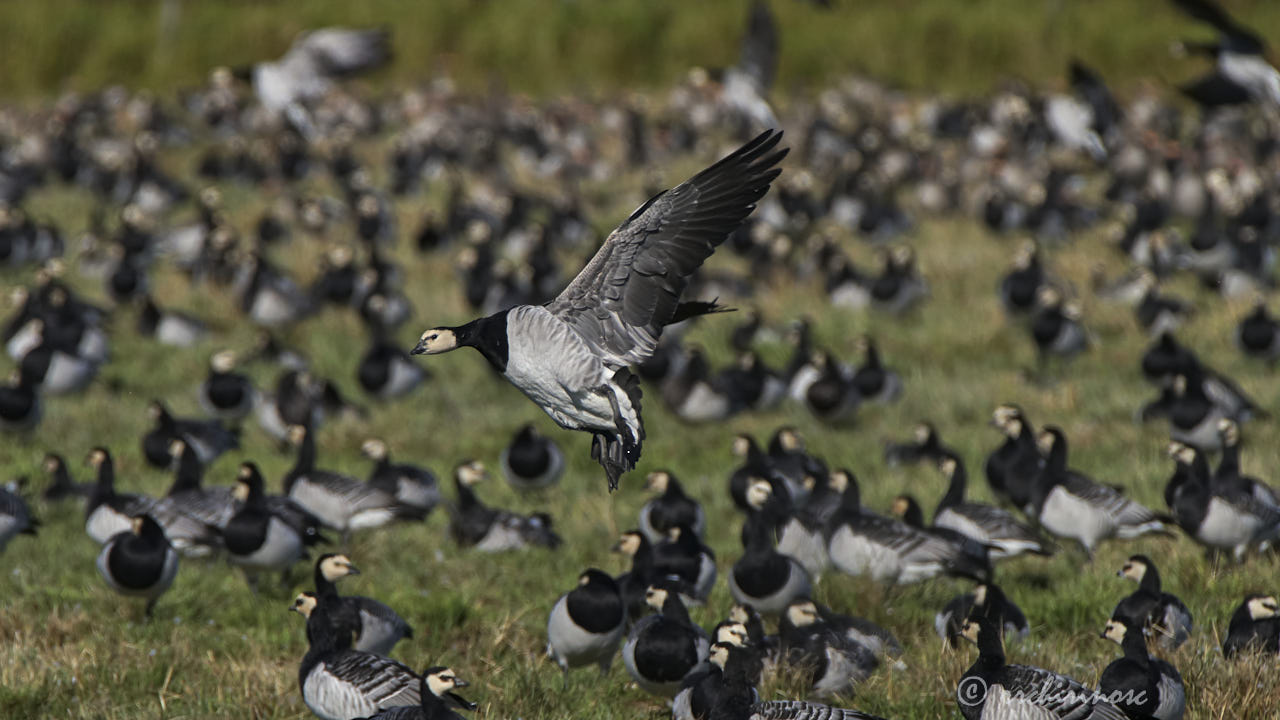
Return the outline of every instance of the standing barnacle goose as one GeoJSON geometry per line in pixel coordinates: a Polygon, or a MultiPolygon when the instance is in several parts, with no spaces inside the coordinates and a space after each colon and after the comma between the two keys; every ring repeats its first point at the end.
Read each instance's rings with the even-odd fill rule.
{"type": "Polygon", "coordinates": [[[226,429],[220,421],[191,418],[180,418],[172,415],[161,400],[153,400],[147,409],[155,424],[154,428],[142,437],[143,455],[151,466],[163,469],[172,466],[171,444],[174,439],[181,439],[196,452],[199,460],[205,466],[210,465],[222,453],[239,448],[239,436],[234,432],[226,429]]]}
{"type": "Polygon", "coordinates": [[[1256,478],[1242,475],[1240,469],[1240,438],[1239,425],[1233,420],[1224,417],[1218,424],[1219,434],[1221,438],[1222,450],[1218,466],[1214,469],[1213,478],[1215,484],[1221,487],[1234,488],[1252,496],[1260,502],[1280,507],[1280,495],[1275,488],[1256,478]]]}
{"type": "Polygon", "coordinates": [[[814,374],[811,382],[806,385],[803,391],[802,401],[806,409],[815,417],[825,423],[834,424],[849,420],[853,415],[861,401],[858,387],[840,363],[827,352],[819,350],[810,355],[810,366],[814,374]]]}
{"type": "Polygon", "coordinates": [[[557,483],[564,471],[565,463],[563,452],[551,439],[538,433],[533,424],[529,423],[523,426],[500,453],[500,466],[509,485],[519,490],[544,488],[557,483]]]}
{"type": "Polygon", "coordinates": [[[1044,529],[1058,537],[1077,540],[1090,559],[1099,542],[1112,537],[1131,539],[1145,534],[1166,532],[1165,525],[1155,513],[1109,486],[1099,484],[1087,476],[1067,468],[1067,439],[1060,428],[1049,426],[1042,431],[1038,442],[1046,456],[1045,465],[1035,482],[1026,509],[1027,515],[1037,520],[1044,529]]]}
{"type": "Polygon", "coordinates": [[[820,697],[851,694],[856,686],[868,677],[879,665],[876,653],[858,639],[824,620],[815,603],[807,599],[799,599],[789,605],[780,618],[779,625],[780,659],[789,665],[807,670],[812,693],[820,697]]]}
{"type": "Polygon", "coordinates": [[[669,470],[657,470],[646,475],[646,491],[659,494],[646,502],[639,512],[639,528],[650,541],[656,543],[667,537],[668,532],[673,528],[681,526],[691,529],[700,538],[705,531],[706,523],[704,511],[697,501],[685,494],[679,481],[669,470]]]}
{"type": "Polygon", "coordinates": [[[75,354],[72,350],[64,350],[65,345],[49,339],[43,321],[36,319],[33,323],[36,327],[36,337],[38,344],[24,355],[18,363],[22,377],[30,378],[45,395],[57,395],[75,393],[85,388],[97,374],[100,364],[75,354]]]}
{"type": "Polygon", "coordinates": [[[852,382],[861,402],[887,404],[897,399],[902,392],[902,381],[897,372],[883,366],[875,340],[867,336],[861,336],[857,342],[857,349],[864,354],[864,363],[853,373],[852,382]]]}
{"type": "Polygon", "coordinates": [[[1227,635],[1222,648],[1224,656],[1229,659],[1243,653],[1264,653],[1270,655],[1280,654],[1280,606],[1274,596],[1255,594],[1249,594],[1231,616],[1227,635]]]}
{"type": "Polygon", "coordinates": [[[424,518],[441,502],[441,495],[436,476],[428,469],[407,463],[392,463],[388,448],[383,440],[370,438],[362,443],[361,448],[363,454],[375,463],[366,481],[368,485],[393,496],[398,503],[420,510],[424,518]]]}
{"type": "Polygon", "coordinates": [[[1117,575],[1139,582],[1139,588],[1119,602],[1111,615],[1112,619],[1133,619],[1142,628],[1151,630],[1158,639],[1158,644],[1169,651],[1175,649],[1185,642],[1193,628],[1193,619],[1189,610],[1176,596],[1162,591],[1160,576],[1153,562],[1146,555],[1134,555],[1127,560],[1117,575]]]}
{"type": "Polygon", "coordinates": [[[413,637],[412,627],[392,609],[381,602],[362,596],[339,596],[336,583],[339,579],[360,573],[346,555],[330,553],[317,558],[314,571],[315,595],[326,602],[332,601],[335,613],[341,613],[344,620],[356,628],[353,644],[355,650],[386,656],[400,639],[413,637]]]}
{"type": "Polygon", "coordinates": [[[953,530],[988,546],[993,561],[1028,553],[1051,555],[1054,551],[1051,545],[1034,530],[1020,522],[1009,512],[993,506],[965,501],[967,473],[960,457],[948,451],[939,462],[938,468],[949,481],[948,490],[939,502],[934,514],[933,523],[935,527],[953,530]]]}
{"type": "Polygon", "coordinates": [[[1235,332],[1236,345],[1246,354],[1273,363],[1280,358],[1280,324],[1268,312],[1265,300],[1259,300],[1252,312],[1240,320],[1235,332]]]}
{"type": "Polygon", "coordinates": [[[655,547],[640,530],[625,531],[611,550],[632,558],[630,570],[616,578],[625,605],[633,620],[645,612],[644,597],[649,585],[660,578],[672,578],[680,583],[679,589],[685,602],[691,604],[703,603],[713,587],[716,574],[714,558],[691,531],[686,532],[678,527],[670,531],[675,537],[655,547]]]}
{"type": "Polygon", "coordinates": [[[32,516],[28,506],[21,496],[16,493],[16,486],[13,491],[0,486],[0,553],[10,541],[19,534],[36,535],[40,522],[32,516]]]}
{"type": "Polygon", "coordinates": [[[843,495],[840,508],[832,518],[827,532],[828,552],[832,566],[849,575],[869,575],[872,579],[900,584],[918,582],[945,572],[985,581],[990,570],[967,554],[963,545],[912,527],[903,522],[868,512],[861,506],[859,486],[851,477],[843,495]]]}
{"type": "Polygon", "coordinates": [[[884,449],[884,461],[890,467],[915,464],[921,462],[939,462],[945,454],[955,452],[943,444],[935,427],[927,421],[922,421],[914,427],[912,440],[905,442],[887,442],[884,449]]]}
{"type": "Polygon", "coordinates": [[[284,477],[284,488],[287,496],[305,510],[319,518],[325,525],[342,533],[345,540],[350,531],[383,526],[393,520],[403,518],[420,519],[424,514],[422,510],[399,502],[394,495],[348,476],[315,468],[316,453],[314,432],[304,426],[292,426],[289,433],[291,441],[299,446],[295,465],[284,477]]]}
{"type": "Polygon", "coordinates": [[[1012,269],[1002,277],[998,290],[998,296],[1005,311],[1009,316],[1026,315],[1034,308],[1040,288],[1047,280],[1041,260],[1038,247],[1034,241],[1026,241],[1019,247],[1014,256],[1012,269]]]}
{"type": "Polygon", "coordinates": [[[1044,463],[1044,459],[1037,446],[1035,430],[1019,407],[1005,404],[994,409],[991,424],[1005,435],[1005,442],[988,456],[984,468],[989,486],[996,497],[1009,502],[1020,509],[1026,506],[1034,483],[1044,463]]]}
{"type": "Polygon", "coordinates": [[[676,188],[651,198],[614,231],[586,267],[556,299],[544,306],[520,305],[457,327],[432,328],[424,332],[413,354],[438,354],[464,346],[474,347],[504,376],[564,428],[593,433],[592,456],[604,467],[612,490],[622,474],[639,460],[643,438],[638,379],[627,369],[652,355],[665,325],[718,309],[714,303],[680,303],[689,277],[754,208],[780,170],[774,167],[786,154],[786,149],[774,151],[782,135],[769,130],[676,188]]]}
{"type": "Polygon", "coordinates": [[[236,371],[236,356],[233,351],[225,350],[214,354],[211,359],[209,372],[199,389],[199,400],[203,409],[214,417],[233,423],[243,420],[253,409],[256,399],[256,392],[247,376],[236,371]]]}
{"type": "Polygon", "coordinates": [[[618,585],[610,575],[591,567],[579,575],[577,587],[560,597],[551,610],[547,623],[547,655],[562,668],[566,686],[570,669],[590,664],[597,664],[602,675],[607,674],[616,653],[626,625],[626,611],[618,585]]]}
{"type": "Polygon", "coordinates": [[[1215,452],[1221,449],[1221,437],[1218,430],[1218,423],[1227,417],[1222,408],[1211,400],[1205,392],[1203,374],[1196,366],[1174,377],[1172,385],[1173,399],[1169,409],[1170,435],[1172,440],[1195,447],[1202,452],[1215,452]]]}
{"type": "Polygon", "coordinates": [[[47,501],[56,501],[65,499],[69,497],[82,497],[86,499],[92,495],[94,487],[93,483],[80,483],[73,481],[62,455],[54,453],[46,453],[42,465],[45,472],[51,476],[51,482],[44,492],[42,497],[47,501]]]}
{"type": "Polygon", "coordinates": [[[758,701],[754,687],[760,674],[760,661],[750,649],[739,648],[729,643],[717,643],[710,655],[711,662],[722,669],[723,679],[716,703],[706,720],[885,720],[877,716],[850,709],[832,707],[818,703],[805,701],[758,701]]]}
{"type": "Polygon", "coordinates": [[[752,607],[761,614],[772,615],[780,614],[795,598],[808,595],[812,588],[809,574],[803,566],[791,557],[778,553],[774,546],[774,531],[779,519],[779,513],[784,511],[778,500],[773,498],[770,483],[757,479],[748,489],[748,503],[755,511],[746,519],[743,532],[744,554],[734,565],[728,577],[730,593],[736,602],[752,607]]]}
{"type": "Polygon", "coordinates": [[[1211,477],[1204,455],[1191,446],[1172,442],[1168,451],[1177,466],[1165,489],[1165,498],[1179,526],[1192,538],[1212,551],[1231,550],[1236,561],[1242,561],[1251,546],[1268,542],[1280,535],[1280,509],[1257,500],[1252,494],[1236,488],[1216,486],[1211,477]]]}
{"type": "Polygon", "coordinates": [[[1119,644],[1125,655],[1107,665],[1099,679],[1098,693],[1112,701],[1131,719],[1182,720],[1186,704],[1186,694],[1181,675],[1169,662],[1150,657],[1141,623],[1128,620],[1110,619],[1100,636],[1119,644]]]}
{"type": "Polygon", "coordinates": [[[1000,587],[994,583],[983,583],[975,586],[973,591],[955,596],[935,617],[934,624],[937,633],[949,647],[955,647],[965,620],[972,615],[980,614],[992,621],[1001,631],[1004,636],[1022,640],[1029,635],[1029,626],[1025,615],[1017,605],[1008,599],[1000,587]]]}
{"type": "Polygon", "coordinates": [[[202,488],[204,468],[193,448],[180,439],[174,439],[170,445],[170,452],[175,468],[175,478],[164,498],[157,502],[158,507],[170,509],[216,528],[223,529],[236,510],[232,487],[202,488]]]}
{"type": "Polygon", "coordinates": [[[658,612],[641,619],[633,625],[622,650],[623,661],[629,673],[643,691],[671,699],[678,693],[683,677],[708,655],[710,643],[706,632],[692,622],[676,588],[678,583],[661,579],[646,589],[645,603],[658,612]]]}
{"type": "Polygon", "coordinates": [[[991,546],[950,528],[925,525],[923,510],[914,496],[908,494],[896,496],[891,504],[891,515],[899,518],[913,528],[925,531],[931,535],[956,544],[960,547],[971,565],[982,569],[983,574],[976,579],[989,579],[992,573],[990,552],[991,546]]]}
{"type": "Polygon", "coordinates": [[[1064,300],[1060,291],[1047,285],[1041,287],[1037,294],[1036,308],[1029,327],[1030,333],[1036,346],[1039,365],[1042,374],[1047,368],[1051,357],[1071,358],[1087,349],[1090,342],[1080,321],[1081,310],[1077,302],[1064,300]]]}
{"type": "Polygon", "coordinates": [[[389,708],[362,720],[460,720],[464,717],[453,711],[451,705],[473,711],[477,706],[454,693],[454,689],[467,687],[468,683],[457,677],[453,670],[440,666],[434,666],[423,671],[419,692],[422,699],[419,706],[389,708]]]}
{"type": "Polygon", "coordinates": [[[145,616],[150,619],[156,601],[171,585],[177,573],[179,561],[178,554],[166,538],[164,529],[148,515],[139,515],[130,519],[129,529],[119,532],[106,542],[97,559],[97,569],[110,587],[120,594],[146,598],[145,616]]]}
{"type": "Polygon", "coordinates": [[[233,492],[239,508],[227,522],[222,532],[230,563],[241,567],[251,587],[256,591],[258,572],[280,572],[287,582],[288,570],[305,554],[305,538],[297,529],[272,512],[265,499],[262,477],[254,463],[246,462],[240,466],[237,477],[237,484],[233,492]]]}
{"type": "Polygon", "coordinates": [[[309,646],[299,668],[299,686],[305,705],[322,720],[352,720],[373,715],[379,711],[395,707],[421,705],[420,678],[403,664],[385,657],[351,649],[352,628],[335,615],[335,605],[310,593],[300,593],[289,609],[298,612],[306,618],[306,630],[309,646]]]}
{"type": "Polygon", "coordinates": [[[1029,718],[1048,720],[1128,720],[1123,711],[1073,679],[1048,670],[1030,666],[1007,664],[998,626],[984,616],[973,616],[966,620],[960,635],[978,646],[979,656],[959,682],[956,693],[960,711],[965,720],[1025,720],[1029,718]]]}
{"type": "Polygon", "coordinates": [[[147,514],[163,528],[163,533],[173,546],[185,554],[193,556],[207,555],[221,543],[217,529],[178,512],[171,507],[160,507],[152,497],[116,493],[114,488],[115,476],[113,459],[105,448],[99,447],[90,451],[87,461],[97,471],[97,480],[86,503],[85,528],[87,534],[99,544],[106,544],[114,535],[132,528],[132,518],[147,514]]]}
{"type": "Polygon", "coordinates": [[[358,383],[365,392],[381,400],[394,400],[403,397],[411,392],[429,377],[428,371],[419,364],[414,362],[400,346],[384,339],[374,339],[357,366],[356,374],[358,383]]]}
{"type": "Polygon", "coordinates": [[[694,531],[683,525],[678,525],[669,529],[665,540],[654,545],[655,566],[670,574],[675,574],[689,584],[691,593],[683,599],[690,604],[702,604],[708,599],[714,586],[717,575],[717,569],[714,552],[700,540],[694,531]]]}
{"type": "Polygon", "coordinates": [[[473,547],[484,552],[499,552],[524,548],[531,545],[555,549],[562,543],[561,539],[553,530],[551,517],[544,512],[526,516],[486,506],[475,494],[473,486],[487,479],[488,472],[480,461],[464,461],[454,469],[454,484],[458,499],[456,504],[450,506],[450,533],[456,543],[464,547],[473,547]]]}

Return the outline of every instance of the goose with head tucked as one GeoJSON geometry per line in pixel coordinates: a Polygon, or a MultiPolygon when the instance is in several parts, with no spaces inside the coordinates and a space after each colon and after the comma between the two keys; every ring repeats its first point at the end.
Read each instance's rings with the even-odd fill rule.
{"type": "Polygon", "coordinates": [[[467,346],[476,348],[492,366],[564,428],[593,434],[592,457],[604,466],[611,490],[639,458],[644,434],[641,421],[639,380],[627,369],[652,355],[664,326],[718,309],[714,303],[680,302],[689,278],[754,208],[780,170],[775,167],[787,150],[775,150],[782,134],[768,131],[686,182],[649,200],[609,236],[591,261],[558,297],[544,306],[519,305],[460,326],[427,329],[412,352],[416,354],[439,354],[467,346]]]}
{"type": "Polygon", "coordinates": [[[651,542],[656,543],[667,537],[668,532],[674,527],[683,526],[688,528],[700,537],[704,534],[706,523],[705,514],[700,503],[686,494],[676,476],[669,470],[658,470],[649,473],[646,477],[646,490],[658,494],[643,505],[639,514],[639,528],[651,542]]]}
{"type": "Polygon", "coordinates": [[[565,466],[564,454],[552,439],[539,433],[530,422],[522,427],[500,454],[500,466],[507,481],[514,488],[524,490],[548,487],[557,483],[564,472],[565,466]]]}
{"type": "Polygon", "coordinates": [[[560,597],[552,609],[547,622],[547,655],[563,669],[565,685],[571,668],[592,664],[597,665],[602,676],[607,673],[616,654],[626,625],[626,610],[617,582],[606,573],[591,567],[579,576],[577,587],[560,597]]]}

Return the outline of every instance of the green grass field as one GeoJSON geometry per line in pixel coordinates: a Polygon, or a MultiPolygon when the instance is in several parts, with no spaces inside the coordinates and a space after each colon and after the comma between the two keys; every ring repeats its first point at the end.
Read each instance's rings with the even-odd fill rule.
{"type": "MultiPolygon", "coordinates": [[[[473,456],[493,465],[510,432],[531,419],[566,447],[571,465],[560,489],[518,498],[498,479],[482,493],[492,504],[552,512],[567,544],[559,551],[490,556],[459,550],[445,536],[445,517],[356,536],[347,550],[363,572],[344,591],[374,596],[397,608],[417,629],[417,638],[398,647],[395,656],[416,668],[445,662],[474,684],[469,693],[489,718],[660,718],[666,707],[632,688],[620,661],[603,681],[584,669],[563,692],[559,670],[543,657],[545,612],[585,566],[621,571],[621,558],[606,552],[618,533],[635,525],[643,472],[670,467],[709,509],[709,538],[724,574],[738,555],[739,520],[727,498],[731,432],[763,434],[786,422],[799,426],[814,452],[859,474],[869,506],[881,509],[905,489],[931,507],[944,486],[933,468],[887,471],[879,456],[884,437],[905,434],[918,418],[931,418],[970,463],[976,497],[988,499],[979,464],[999,438],[985,423],[995,403],[1016,400],[1037,423],[1059,423],[1073,440],[1073,465],[1108,482],[1125,484],[1137,499],[1156,507],[1172,465],[1163,455],[1165,429],[1133,424],[1132,413],[1152,392],[1137,372],[1144,343],[1128,311],[1086,300],[1086,321],[1098,344],[1049,387],[1028,384],[1022,374],[1035,358],[1024,332],[1004,320],[993,291],[1014,241],[994,239],[968,220],[926,220],[906,238],[916,247],[934,294],[921,312],[903,319],[831,311],[813,287],[764,287],[759,302],[774,325],[809,313],[821,343],[848,357],[856,334],[869,331],[880,340],[886,361],[903,373],[907,389],[900,404],[862,411],[853,427],[826,429],[795,408],[700,428],[682,425],[650,394],[645,410],[649,435],[641,465],[611,497],[582,437],[556,430],[521,394],[493,377],[477,356],[464,352],[427,361],[436,378],[406,402],[372,407],[368,421],[330,423],[319,432],[321,465],[363,476],[368,471],[358,447],[370,435],[384,437],[396,457],[426,464],[445,476],[456,461],[473,456]]],[[[219,563],[186,562],[151,623],[141,622],[141,606],[109,592],[93,568],[97,547],[84,534],[78,508],[34,504],[45,524],[38,539],[19,537],[8,548],[0,575],[0,718],[298,718],[308,716],[297,689],[297,667],[305,648],[302,621],[285,608],[309,579],[252,597],[239,573],[219,563]]],[[[1000,580],[1034,623],[1031,642],[1009,649],[1011,661],[1043,665],[1092,683],[1118,649],[1096,637],[1115,602],[1132,588],[1114,574],[1128,553],[1145,551],[1159,564],[1167,589],[1183,597],[1197,618],[1194,639],[1170,657],[1187,680],[1190,718],[1273,718],[1280,710],[1280,685],[1269,661],[1226,664],[1217,650],[1228,616],[1247,590],[1274,588],[1275,558],[1213,569],[1190,540],[1160,538],[1106,545],[1089,566],[1070,548],[1049,560],[1021,559],[1001,567],[1000,580]]],[[[217,340],[185,353],[135,339],[128,311],[114,319],[114,357],[83,396],[50,400],[38,432],[0,441],[3,476],[30,475],[43,487],[38,462],[46,449],[63,452],[83,479],[81,460],[92,445],[108,445],[116,454],[120,489],[160,493],[170,478],[143,466],[138,447],[150,398],[166,397],[181,414],[196,412],[195,389],[210,353],[223,346],[246,348],[252,336],[222,291],[185,291],[185,281],[165,271],[154,279],[159,299],[206,316],[223,329],[217,340]]],[[[894,719],[955,718],[954,684],[975,655],[971,648],[945,653],[932,629],[932,614],[966,585],[949,579],[891,590],[831,572],[816,593],[821,602],[886,624],[904,641],[906,670],[880,670],[849,703],[894,719]]],[[[1187,283],[1174,288],[1198,300],[1202,310],[1182,336],[1270,408],[1278,392],[1269,369],[1244,361],[1228,344],[1229,329],[1244,308],[1226,306],[1187,283]]],[[[364,335],[354,317],[331,311],[296,328],[285,339],[311,353],[318,370],[358,397],[352,373],[364,335]]],[[[405,265],[418,315],[412,328],[466,319],[448,257],[420,258],[402,244],[395,256],[405,265]]],[[[221,459],[208,473],[209,484],[229,483],[241,458],[258,460],[273,487],[291,463],[250,426],[241,453],[221,459]]],[[[1114,257],[1101,239],[1087,235],[1051,255],[1054,270],[1084,288],[1093,263],[1114,257]]],[[[87,214],[89,199],[73,190],[35,195],[31,211],[63,220],[72,237],[87,214]]],[[[1280,457],[1269,423],[1246,427],[1245,470],[1266,478],[1280,457]]],[[[598,229],[610,228],[640,199],[632,178],[626,184],[594,188],[598,229]]],[[[733,315],[705,321],[693,334],[722,363],[733,315]]],[[[233,219],[245,226],[267,199],[229,187],[233,219]]],[[[710,626],[731,602],[723,583],[694,618],[710,626]]],[[[765,686],[767,697],[800,697],[802,682],[785,676],[765,686]]],[[[399,206],[405,232],[424,204],[418,198],[399,206]]],[[[313,248],[297,238],[287,251],[300,269],[313,248]]],[[[854,258],[870,259],[871,249],[849,239],[854,258]]],[[[780,363],[789,349],[770,345],[765,356],[780,363]]],[[[383,157],[380,139],[364,148],[369,159],[383,157]]],[[[0,276],[5,287],[29,280],[26,274],[0,276]]],[[[88,296],[101,299],[99,288],[81,286],[88,296]]]]}

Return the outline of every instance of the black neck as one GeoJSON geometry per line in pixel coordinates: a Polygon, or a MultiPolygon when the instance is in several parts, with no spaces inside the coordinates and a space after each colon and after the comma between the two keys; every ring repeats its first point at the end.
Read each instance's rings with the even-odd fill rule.
{"type": "Polygon", "coordinates": [[[477,319],[458,327],[451,328],[458,346],[469,346],[481,353],[498,372],[505,372],[508,360],[507,321],[509,311],[505,310],[486,317],[477,319]]]}
{"type": "Polygon", "coordinates": [[[947,491],[939,502],[935,514],[946,508],[956,506],[963,502],[967,484],[967,471],[958,458],[952,458],[955,464],[947,491]]]}
{"type": "Polygon", "coordinates": [[[184,446],[179,462],[174,481],[169,490],[170,495],[183,491],[200,489],[203,473],[203,467],[194,449],[189,446],[184,446]]]}

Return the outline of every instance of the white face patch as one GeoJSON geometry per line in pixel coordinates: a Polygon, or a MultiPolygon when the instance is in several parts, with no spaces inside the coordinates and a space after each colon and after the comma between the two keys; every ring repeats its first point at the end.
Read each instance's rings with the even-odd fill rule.
{"type": "Polygon", "coordinates": [[[456,335],[452,330],[444,328],[432,328],[423,333],[418,344],[414,350],[414,354],[439,354],[453,350],[458,347],[456,335]]]}

